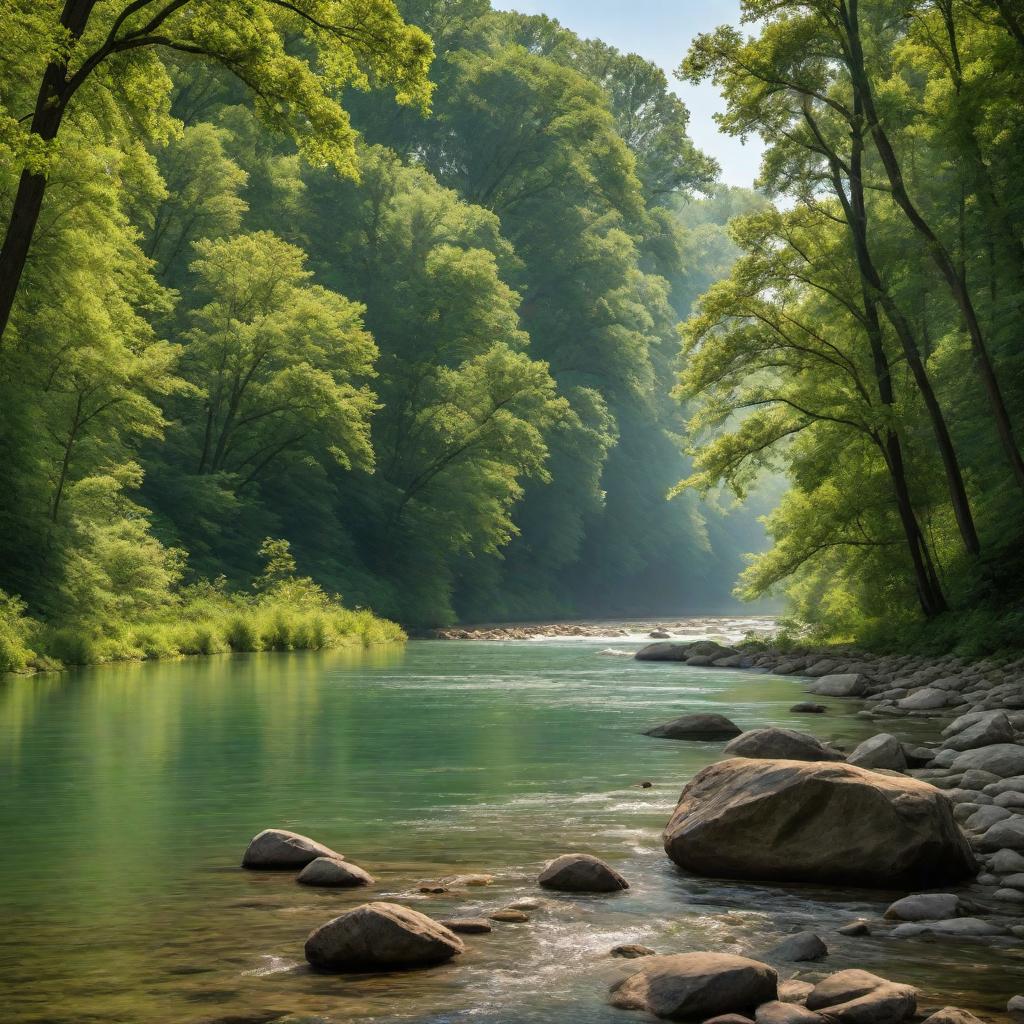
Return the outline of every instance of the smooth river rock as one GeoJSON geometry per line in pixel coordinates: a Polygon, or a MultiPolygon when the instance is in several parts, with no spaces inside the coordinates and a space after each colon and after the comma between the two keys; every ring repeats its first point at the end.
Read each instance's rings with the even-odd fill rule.
{"type": "Polygon", "coordinates": [[[960,900],[956,894],[946,893],[921,893],[907,896],[892,903],[884,913],[884,918],[906,921],[921,921],[947,919],[957,916],[960,908],[960,900]]]}
{"type": "Polygon", "coordinates": [[[766,954],[771,959],[795,962],[804,962],[820,960],[828,955],[828,949],[825,943],[818,935],[811,931],[803,931],[788,937],[766,954]]]}
{"type": "Polygon", "coordinates": [[[837,763],[733,758],[708,766],[687,785],[662,837],[667,855],[682,868],[706,876],[781,881],[811,881],[884,887],[929,888],[964,879],[977,871],[968,842],[955,823],[951,804],[942,793],[927,783],[837,763]]]}
{"type": "Polygon", "coordinates": [[[636,660],[655,661],[683,661],[690,656],[689,644],[666,642],[657,642],[645,646],[638,650],[634,656],[636,660]]]}
{"type": "Polygon", "coordinates": [[[697,713],[682,716],[645,731],[645,735],[653,737],[686,740],[706,740],[729,739],[742,734],[742,729],[724,715],[713,713],[697,713]]]}
{"type": "Polygon", "coordinates": [[[443,962],[464,951],[465,947],[461,939],[451,931],[425,915],[400,905],[386,902],[372,902],[360,906],[326,923],[311,933],[305,944],[306,959],[315,969],[336,971],[361,971],[429,966],[443,962]]]}
{"type": "Polygon", "coordinates": [[[906,769],[907,764],[901,741],[894,734],[882,733],[869,738],[858,745],[846,759],[847,763],[865,768],[877,768],[901,771],[906,769]]]}
{"type": "Polygon", "coordinates": [[[748,730],[726,744],[723,751],[727,756],[756,759],[783,759],[799,761],[831,761],[842,760],[843,755],[824,744],[815,737],[795,730],[773,727],[748,730]]]}
{"type": "Polygon", "coordinates": [[[260,832],[250,842],[242,859],[242,867],[252,869],[301,869],[320,856],[339,861],[344,859],[343,855],[303,835],[280,829],[271,828],[260,832]]]}
{"type": "Polygon", "coordinates": [[[997,743],[965,751],[959,754],[952,763],[952,767],[957,770],[978,769],[992,773],[1002,779],[1024,773],[1024,746],[1014,743],[997,743]]]}
{"type": "Polygon", "coordinates": [[[355,864],[330,857],[318,857],[305,866],[296,879],[298,883],[321,887],[354,887],[374,884],[376,880],[371,874],[355,864]]]}
{"type": "Polygon", "coordinates": [[[807,687],[809,692],[822,696],[853,697],[863,696],[867,691],[867,682],[863,675],[856,673],[825,674],[807,687]]]}
{"type": "Polygon", "coordinates": [[[644,1010],[664,1019],[701,1021],[721,1014],[750,1012],[763,1003],[777,998],[777,974],[769,965],[730,953],[694,952],[673,955],[645,957],[641,969],[612,988],[611,1004],[621,1009],[644,1010]]]}
{"type": "Polygon", "coordinates": [[[807,1008],[820,1011],[831,1024],[896,1024],[913,1016],[916,1012],[916,990],[908,985],[897,984],[863,970],[851,969],[830,976],[818,984],[807,998],[807,1008]]]}
{"type": "Polygon", "coordinates": [[[538,878],[539,885],[550,889],[571,892],[592,892],[601,893],[618,891],[630,888],[628,882],[616,871],[603,861],[588,854],[572,853],[562,855],[547,864],[538,878]]]}

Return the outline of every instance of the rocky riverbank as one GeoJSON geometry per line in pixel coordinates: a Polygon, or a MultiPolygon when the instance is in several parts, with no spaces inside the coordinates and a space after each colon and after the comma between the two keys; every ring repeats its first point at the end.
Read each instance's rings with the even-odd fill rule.
{"type": "Polygon", "coordinates": [[[479,640],[494,641],[540,639],[608,639],[643,638],[691,640],[710,637],[723,642],[734,642],[748,635],[769,636],[774,630],[773,619],[762,617],[744,617],[713,616],[674,620],[643,620],[607,622],[559,622],[504,624],[441,628],[418,634],[418,638],[450,640],[479,640]]]}
{"type": "MultiPolygon", "coordinates": [[[[886,727],[845,755],[846,764],[926,782],[942,791],[953,805],[953,816],[963,829],[980,869],[954,914],[905,930],[903,934],[929,932],[993,939],[1024,938],[1024,660],[968,662],[956,657],[882,656],[854,649],[824,649],[799,651],[749,650],[708,640],[686,643],[661,642],[648,645],[636,653],[637,660],[674,662],[694,666],[735,668],[807,678],[807,691],[818,696],[860,699],[864,705],[859,714],[886,727]],[[934,739],[907,743],[899,734],[902,721],[926,719],[935,723],[934,739]]],[[[771,749],[763,741],[743,756],[793,758],[809,761],[831,759],[831,754],[793,755],[794,738],[777,737],[771,749]]],[[[726,755],[746,738],[765,730],[753,730],[730,741],[726,755]]]]}

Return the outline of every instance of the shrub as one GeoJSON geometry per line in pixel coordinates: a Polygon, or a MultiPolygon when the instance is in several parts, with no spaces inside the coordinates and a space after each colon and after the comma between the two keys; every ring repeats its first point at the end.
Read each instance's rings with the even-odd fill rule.
{"type": "Polygon", "coordinates": [[[38,624],[25,615],[26,606],[20,599],[0,590],[0,672],[24,671],[37,656],[30,646],[33,637],[38,631],[38,624]]]}

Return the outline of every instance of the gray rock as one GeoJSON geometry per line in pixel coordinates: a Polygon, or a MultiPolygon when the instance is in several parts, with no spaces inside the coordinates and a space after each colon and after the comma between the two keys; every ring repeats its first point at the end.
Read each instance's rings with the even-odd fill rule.
{"type": "Polygon", "coordinates": [[[965,822],[965,826],[970,830],[976,832],[986,832],[993,824],[1011,818],[1011,811],[1001,807],[990,805],[988,806],[980,806],[965,822]]]}
{"type": "Polygon", "coordinates": [[[944,920],[900,924],[890,933],[895,938],[915,937],[927,933],[952,936],[981,937],[1005,934],[1005,928],[975,917],[963,917],[944,920]]]}
{"type": "Polygon", "coordinates": [[[306,960],[319,970],[354,971],[420,967],[441,963],[464,951],[465,945],[453,932],[421,913],[393,903],[375,902],[362,905],[326,923],[310,934],[305,944],[306,960]]]}
{"type": "Polygon", "coordinates": [[[703,1022],[703,1024],[754,1024],[752,1018],[740,1014],[730,1013],[715,1016],[703,1022]]]}
{"type": "Polygon", "coordinates": [[[996,890],[992,897],[995,899],[1005,903],[1018,904],[1024,904],[1024,893],[1016,888],[1008,887],[1004,887],[996,890]]]}
{"type": "Polygon", "coordinates": [[[828,949],[824,941],[812,931],[804,931],[788,937],[782,942],[767,953],[768,958],[793,962],[803,962],[820,960],[828,955],[828,949]]]}
{"type": "Polygon", "coordinates": [[[824,1019],[820,1014],[816,1013],[797,1003],[775,1000],[763,1004],[758,1007],[755,1014],[756,1024],[823,1024],[824,1019]]]}
{"type": "Polygon", "coordinates": [[[960,783],[964,788],[985,790],[988,785],[999,780],[999,777],[993,773],[978,769],[970,769],[963,772],[960,783]]]}
{"type": "Polygon", "coordinates": [[[808,677],[814,678],[818,678],[835,673],[840,664],[836,660],[826,658],[821,660],[815,661],[806,668],[803,674],[808,677]]]}
{"type": "Polygon", "coordinates": [[[808,691],[817,695],[841,697],[856,697],[863,696],[867,690],[867,679],[859,673],[842,673],[822,676],[807,687],[808,691]]]}
{"type": "Polygon", "coordinates": [[[375,884],[374,877],[357,865],[329,857],[318,857],[305,866],[297,878],[297,882],[306,885],[324,887],[354,887],[375,884]]]}
{"type": "Polygon", "coordinates": [[[670,639],[671,635],[669,632],[662,630],[652,630],[648,635],[650,639],[659,640],[665,640],[670,639]]]}
{"type": "Polygon", "coordinates": [[[1024,871],[1024,854],[1012,849],[1000,849],[991,857],[989,862],[992,869],[999,874],[1012,874],[1024,871]]]}
{"type": "Polygon", "coordinates": [[[658,642],[644,646],[634,654],[635,660],[650,661],[684,661],[690,654],[690,645],[684,643],[658,642]]]}
{"type": "Polygon", "coordinates": [[[819,714],[827,712],[826,706],[812,702],[800,702],[792,706],[789,710],[793,713],[800,713],[819,714]]]}
{"type": "Polygon", "coordinates": [[[842,759],[842,755],[823,744],[816,737],[793,730],[774,727],[768,727],[746,731],[726,744],[723,751],[727,756],[762,759],[780,759],[806,761],[833,761],[842,759]]]}
{"type": "MultiPolygon", "coordinates": [[[[945,742],[946,747],[960,751],[970,750],[995,744],[1012,743],[1016,737],[1010,722],[1004,712],[997,710],[982,713],[972,721],[968,722],[960,729],[954,731],[945,742]]],[[[960,718],[957,723],[970,716],[965,715],[960,718]]]]}
{"type": "Polygon", "coordinates": [[[957,769],[978,769],[990,772],[1002,778],[1007,778],[1024,773],[1024,746],[1014,743],[999,743],[962,752],[957,755],[952,766],[957,769]]]}
{"type": "Polygon", "coordinates": [[[997,806],[1011,809],[1024,808],[1024,792],[1009,790],[1008,791],[997,795],[993,798],[993,803],[997,806]]]}
{"type": "Polygon", "coordinates": [[[889,919],[908,921],[937,920],[952,918],[959,914],[960,902],[958,895],[947,893],[921,893],[908,896],[893,902],[885,912],[884,916],[889,919]]]}
{"type": "Polygon", "coordinates": [[[698,713],[685,715],[645,731],[645,735],[661,738],[692,740],[706,740],[729,739],[742,733],[740,727],[723,715],[714,713],[698,713]]]}
{"type": "Polygon", "coordinates": [[[611,1004],[620,1009],[644,1010],[664,1019],[677,1020],[702,1020],[722,1014],[748,1012],[777,997],[777,973],[766,964],[731,954],[707,952],[694,952],[665,956],[645,957],[639,971],[612,987],[611,1004]]]}
{"type": "Polygon", "coordinates": [[[340,860],[345,859],[342,855],[319,843],[303,835],[280,829],[271,828],[258,833],[249,843],[242,860],[242,867],[250,869],[264,869],[273,870],[298,869],[303,867],[319,857],[325,857],[340,860]]]}
{"type": "Polygon", "coordinates": [[[1013,1021],[1024,1021],[1024,995],[1016,995],[1011,997],[1007,1004],[1007,1011],[1013,1021]]]}
{"type": "Polygon", "coordinates": [[[892,734],[882,733],[861,742],[847,758],[847,763],[866,768],[880,768],[901,771],[906,769],[907,765],[901,742],[892,734]]]}
{"type": "Polygon", "coordinates": [[[616,871],[603,861],[588,854],[572,853],[562,855],[547,864],[538,879],[539,885],[545,888],[571,892],[613,892],[630,888],[628,882],[616,871]]]}
{"type": "Polygon", "coordinates": [[[958,752],[951,749],[942,749],[936,753],[929,765],[930,768],[950,768],[958,756],[958,752]]]}
{"type": "Polygon", "coordinates": [[[949,701],[949,694],[943,690],[927,687],[915,691],[898,701],[898,706],[906,710],[935,710],[946,706],[949,701]]]}
{"type": "Polygon", "coordinates": [[[1024,775],[1020,775],[1004,779],[997,779],[988,784],[984,788],[984,792],[994,796],[1001,795],[1007,792],[1024,792],[1024,775]]]}

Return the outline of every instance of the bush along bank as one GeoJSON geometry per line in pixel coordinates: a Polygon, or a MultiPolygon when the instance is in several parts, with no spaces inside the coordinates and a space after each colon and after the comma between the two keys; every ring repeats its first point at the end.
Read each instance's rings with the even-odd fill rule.
{"type": "Polygon", "coordinates": [[[403,641],[406,635],[399,626],[364,609],[350,609],[307,578],[293,577],[274,581],[250,591],[230,592],[221,581],[200,583],[183,588],[156,606],[130,618],[116,615],[49,621],[29,617],[22,601],[0,592],[0,672],[29,672],[125,661],[237,652],[312,650],[403,641]]]}

